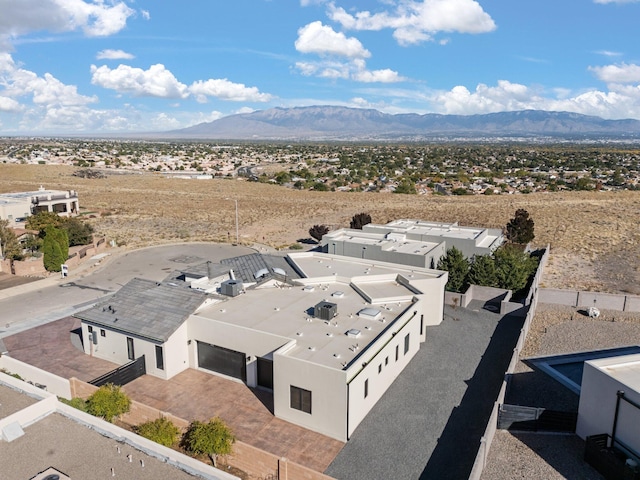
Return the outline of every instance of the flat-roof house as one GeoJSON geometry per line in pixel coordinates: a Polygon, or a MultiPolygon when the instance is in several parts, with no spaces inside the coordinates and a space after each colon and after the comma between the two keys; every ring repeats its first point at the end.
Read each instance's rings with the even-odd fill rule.
{"type": "Polygon", "coordinates": [[[362,230],[354,229],[341,229],[327,233],[323,237],[321,244],[324,252],[360,258],[364,258],[429,268],[434,268],[441,256],[446,255],[446,250],[454,246],[469,258],[478,255],[490,254],[505,241],[501,230],[461,226],[456,223],[441,223],[418,220],[403,219],[394,221],[385,225],[371,224],[363,226],[362,230]]]}
{"type": "Polygon", "coordinates": [[[576,430],[576,434],[584,439],[593,436],[605,436],[604,446],[612,448],[630,458],[636,468],[640,463],[640,354],[632,354],[585,361],[583,372],[576,430]]]}
{"type": "Polygon", "coordinates": [[[133,279],[111,298],[75,316],[81,319],[85,353],[121,363],[145,354],[147,373],[169,379],[186,368],[194,368],[226,376],[273,392],[274,414],[278,417],[342,441],[348,440],[354,430],[418,351],[427,336],[427,326],[438,325],[442,320],[447,273],[435,270],[313,252],[290,254],[287,258],[254,254],[227,260],[218,265],[207,263],[183,272],[175,272],[161,283],[133,279]]]}
{"type": "Polygon", "coordinates": [[[22,225],[26,218],[31,215],[43,211],[54,212],[61,216],[73,216],[78,214],[79,208],[78,195],[76,191],[70,190],[66,191],[60,190],[46,190],[42,186],[36,191],[10,193],[0,194],[0,219],[5,220],[9,220],[9,226],[14,227],[22,225]]]}

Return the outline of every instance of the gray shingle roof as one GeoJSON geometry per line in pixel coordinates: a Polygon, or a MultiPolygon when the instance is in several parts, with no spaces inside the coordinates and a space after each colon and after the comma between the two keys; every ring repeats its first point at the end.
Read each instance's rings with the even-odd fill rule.
{"type": "Polygon", "coordinates": [[[142,279],[134,278],[109,299],[90,309],[77,313],[76,317],[95,325],[143,337],[160,342],[165,342],[176,330],[208,297],[205,293],[187,288],[142,279]]]}
{"type": "Polygon", "coordinates": [[[267,270],[266,276],[272,277],[278,272],[274,270],[275,267],[284,271],[288,279],[296,279],[301,277],[288,262],[286,258],[273,255],[264,255],[256,253],[222,260],[220,263],[233,269],[236,278],[242,279],[246,283],[251,283],[256,282],[255,274],[262,270],[267,270]]]}

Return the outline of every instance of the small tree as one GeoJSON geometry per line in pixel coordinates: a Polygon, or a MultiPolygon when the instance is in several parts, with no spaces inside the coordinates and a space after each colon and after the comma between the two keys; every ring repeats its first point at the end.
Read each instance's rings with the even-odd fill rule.
{"type": "Polygon", "coordinates": [[[36,230],[40,231],[40,236],[44,238],[45,231],[47,227],[60,227],[63,223],[64,219],[54,212],[42,211],[31,216],[27,217],[26,224],[27,229],[36,230]]]}
{"type": "Polygon", "coordinates": [[[87,412],[95,416],[101,417],[110,423],[116,417],[128,412],[131,404],[131,400],[123,390],[118,386],[111,384],[107,384],[100,387],[87,401],[87,412]]]}
{"type": "Polygon", "coordinates": [[[155,420],[146,422],[135,427],[134,429],[136,433],[148,439],[165,446],[170,447],[176,443],[180,431],[178,427],[174,425],[171,421],[164,417],[161,417],[155,420]]]}
{"type": "Polygon", "coordinates": [[[506,226],[506,235],[508,240],[513,243],[522,244],[526,244],[530,242],[534,239],[534,221],[530,217],[528,212],[523,209],[517,209],[514,218],[511,219],[506,226]]]}
{"type": "Polygon", "coordinates": [[[480,255],[475,257],[470,267],[467,279],[468,284],[493,287],[497,286],[497,281],[495,263],[494,259],[489,255],[480,255]]]}
{"type": "Polygon", "coordinates": [[[350,229],[362,229],[364,225],[371,223],[372,221],[371,215],[363,212],[353,216],[350,223],[350,229]]]}
{"type": "Polygon", "coordinates": [[[453,247],[447,250],[446,255],[440,258],[437,267],[440,270],[446,270],[448,273],[448,281],[446,285],[446,291],[461,292],[466,284],[466,279],[469,268],[469,261],[463,256],[462,252],[455,247],[453,247]]]}
{"type": "Polygon", "coordinates": [[[235,437],[230,429],[218,416],[205,423],[196,420],[192,421],[187,430],[183,436],[181,444],[188,452],[198,455],[205,454],[209,456],[214,466],[217,466],[217,457],[220,455],[229,455],[232,451],[232,446],[235,441],[235,437]]]}
{"type": "Polygon", "coordinates": [[[64,230],[66,230],[68,236],[69,246],[86,245],[90,243],[93,239],[93,228],[90,224],[83,222],[77,218],[71,217],[66,220],[63,225],[64,230]]]}
{"type": "Polygon", "coordinates": [[[48,271],[53,272],[59,272],[61,269],[61,265],[65,262],[59,243],[55,240],[54,236],[48,236],[44,239],[42,248],[44,268],[48,271]]]}
{"type": "Polygon", "coordinates": [[[20,260],[22,257],[22,249],[13,230],[9,226],[9,220],[0,220],[0,258],[5,258],[15,260],[20,260]]]}
{"type": "Polygon", "coordinates": [[[517,291],[525,287],[529,277],[535,270],[537,264],[537,260],[514,245],[504,245],[494,252],[495,267],[496,273],[497,287],[517,291]]]}
{"type": "Polygon", "coordinates": [[[309,229],[309,235],[313,238],[319,242],[325,234],[329,232],[329,228],[325,225],[315,225],[309,229]]]}

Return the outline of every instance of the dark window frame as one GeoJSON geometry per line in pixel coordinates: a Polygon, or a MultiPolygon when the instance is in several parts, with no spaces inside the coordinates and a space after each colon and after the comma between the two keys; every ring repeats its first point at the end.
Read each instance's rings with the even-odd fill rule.
{"type": "Polygon", "coordinates": [[[369,390],[368,385],[369,379],[366,379],[364,383],[364,398],[367,398],[368,396],[369,390]]]}
{"type": "Polygon", "coordinates": [[[155,348],[156,368],[160,370],[164,370],[164,356],[163,347],[159,345],[156,345],[155,348]]]}
{"type": "Polygon", "coordinates": [[[290,385],[290,408],[301,411],[312,415],[312,392],[308,390],[292,385],[290,385]]]}
{"type": "Polygon", "coordinates": [[[106,337],[106,330],[104,329],[100,329],[100,336],[102,337],[106,337]]]}
{"type": "Polygon", "coordinates": [[[404,352],[405,356],[408,352],[410,347],[410,333],[409,333],[405,336],[404,341],[404,352]]]}
{"type": "Polygon", "coordinates": [[[135,360],[135,356],[134,339],[131,337],[126,337],[127,345],[127,355],[129,360],[135,360]]]}

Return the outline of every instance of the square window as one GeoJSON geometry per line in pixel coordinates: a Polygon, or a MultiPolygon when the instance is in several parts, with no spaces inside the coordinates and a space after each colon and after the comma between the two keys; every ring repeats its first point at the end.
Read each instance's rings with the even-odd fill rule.
{"type": "Polygon", "coordinates": [[[306,413],[311,414],[312,402],[311,391],[290,385],[290,404],[291,408],[302,411],[306,413]]]}
{"type": "Polygon", "coordinates": [[[106,337],[106,331],[104,329],[100,329],[100,333],[101,337],[106,337]]]}

